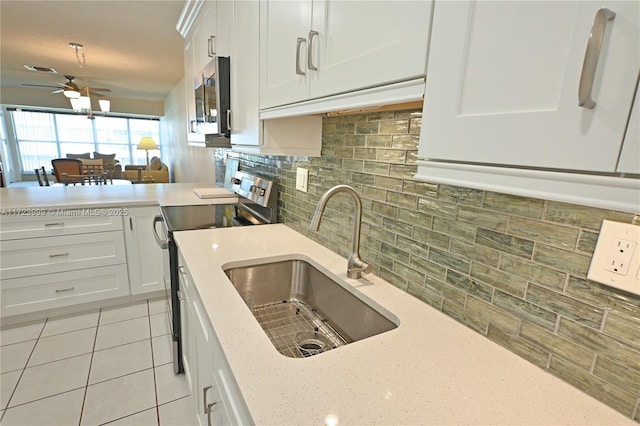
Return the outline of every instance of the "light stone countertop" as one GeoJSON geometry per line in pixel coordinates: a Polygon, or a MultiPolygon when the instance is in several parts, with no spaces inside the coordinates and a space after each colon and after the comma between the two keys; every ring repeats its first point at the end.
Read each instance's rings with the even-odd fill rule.
{"type": "Polygon", "coordinates": [[[233,203],[237,202],[237,197],[230,197],[210,199],[200,199],[193,192],[193,188],[214,187],[214,183],[173,183],[169,184],[102,185],[33,187],[18,187],[0,188],[0,208],[5,210],[18,209],[53,208],[83,208],[172,205],[219,204],[233,203]]]}
{"type": "Polygon", "coordinates": [[[346,279],[346,260],[282,224],[271,225],[177,232],[175,238],[255,424],[262,425],[293,424],[324,424],[327,415],[337,416],[340,425],[405,424],[422,425],[445,424],[610,425],[637,424],[608,407],[374,275],[366,275],[360,280],[346,279]],[[248,265],[267,258],[273,260],[304,259],[351,286],[364,297],[396,318],[400,325],[396,329],[305,359],[288,358],[277,352],[223,272],[223,268],[248,265]]]}

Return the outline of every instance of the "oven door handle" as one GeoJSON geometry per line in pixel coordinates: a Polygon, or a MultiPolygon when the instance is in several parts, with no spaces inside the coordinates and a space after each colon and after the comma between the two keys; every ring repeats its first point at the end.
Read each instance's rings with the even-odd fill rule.
{"type": "Polygon", "coordinates": [[[159,222],[164,222],[164,218],[160,215],[156,215],[153,220],[152,227],[153,225],[153,234],[155,239],[157,243],[160,247],[162,249],[167,249],[169,245],[168,243],[168,239],[161,239],[157,232],[157,228],[156,224],[159,222]]]}

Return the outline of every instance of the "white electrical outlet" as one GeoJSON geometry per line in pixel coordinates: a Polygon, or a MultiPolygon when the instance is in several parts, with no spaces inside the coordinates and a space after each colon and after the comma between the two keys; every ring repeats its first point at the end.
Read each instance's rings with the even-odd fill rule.
{"type": "Polygon", "coordinates": [[[636,294],[640,294],[640,251],[637,246],[640,242],[640,226],[604,220],[601,227],[597,243],[591,263],[588,275],[588,279],[636,294]]]}
{"type": "Polygon", "coordinates": [[[296,173],[296,189],[304,192],[308,192],[308,169],[306,169],[298,167],[296,173]]]}

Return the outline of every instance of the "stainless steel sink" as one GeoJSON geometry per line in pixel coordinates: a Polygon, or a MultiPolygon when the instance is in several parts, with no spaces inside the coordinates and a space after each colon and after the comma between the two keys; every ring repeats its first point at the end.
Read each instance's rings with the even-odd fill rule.
{"type": "Polygon", "coordinates": [[[276,262],[225,269],[226,274],[252,311],[256,319],[279,352],[286,356],[299,358],[306,357],[394,329],[398,325],[332,279],[304,260],[287,260],[276,262]]]}

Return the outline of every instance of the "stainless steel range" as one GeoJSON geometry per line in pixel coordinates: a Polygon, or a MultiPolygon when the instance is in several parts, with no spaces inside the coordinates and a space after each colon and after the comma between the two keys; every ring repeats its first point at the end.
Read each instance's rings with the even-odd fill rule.
{"type": "Polygon", "coordinates": [[[238,202],[231,204],[226,203],[220,204],[211,198],[211,204],[203,205],[193,205],[165,206],[161,207],[161,215],[155,217],[153,225],[157,243],[163,248],[164,255],[165,281],[168,303],[168,314],[172,336],[173,365],[175,374],[184,372],[182,358],[180,297],[181,290],[179,282],[178,259],[178,250],[173,237],[174,232],[188,230],[220,228],[234,226],[248,226],[275,223],[277,211],[277,192],[272,181],[257,176],[242,172],[238,172],[228,177],[225,187],[235,193],[238,197],[238,202]],[[165,235],[163,239],[155,233],[157,222],[162,222],[165,235]]]}

